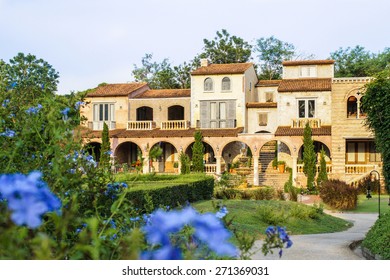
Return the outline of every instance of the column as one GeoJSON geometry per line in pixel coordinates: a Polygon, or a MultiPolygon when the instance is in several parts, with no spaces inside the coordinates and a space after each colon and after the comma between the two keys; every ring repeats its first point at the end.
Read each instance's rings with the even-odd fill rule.
{"type": "Polygon", "coordinates": [[[299,157],[295,156],[292,156],[292,182],[293,186],[296,186],[297,172],[297,158],[299,157]]]}
{"type": "Polygon", "coordinates": [[[221,156],[215,156],[216,162],[216,174],[219,175],[221,174],[221,156]]]}
{"type": "Polygon", "coordinates": [[[255,155],[253,155],[253,163],[254,161],[253,167],[254,171],[253,169],[254,175],[253,184],[254,186],[258,186],[259,184],[259,156],[255,155]]]}
{"type": "Polygon", "coordinates": [[[143,167],[143,173],[145,174],[150,173],[150,165],[149,154],[145,155],[144,154],[143,167]]]}

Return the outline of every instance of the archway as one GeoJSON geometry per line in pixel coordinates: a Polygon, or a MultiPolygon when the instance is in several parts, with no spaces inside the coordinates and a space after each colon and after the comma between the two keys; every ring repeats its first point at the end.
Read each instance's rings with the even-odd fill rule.
{"type": "Polygon", "coordinates": [[[85,149],[87,152],[88,153],[93,156],[95,161],[98,162],[100,158],[101,143],[95,142],[91,142],[85,145],[85,149]]]}
{"type": "Polygon", "coordinates": [[[138,146],[138,145],[132,142],[126,142],[119,144],[115,151],[114,155],[116,163],[118,164],[125,169],[128,168],[135,168],[141,165],[141,154],[142,154],[141,150],[138,146]]]}
{"type": "MultiPolygon", "coordinates": [[[[203,158],[205,163],[208,164],[213,164],[216,162],[215,155],[213,148],[207,143],[202,141],[202,143],[204,147],[204,154],[203,158]]],[[[194,143],[193,141],[187,148],[185,152],[190,158],[191,160],[192,158],[192,150],[194,143]]]]}
{"type": "Polygon", "coordinates": [[[268,172],[274,169],[275,165],[274,163],[280,162],[284,162],[286,166],[291,166],[293,165],[290,148],[284,142],[276,140],[272,140],[267,142],[261,147],[259,157],[259,165],[261,169],[261,172],[268,172]]]}
{"type": "Polygon", "coordinates": [[[152,159],[151,160],[151,165],[154,169],[155,172],[160,172],[171,173],[175,172],[175,168],[177,168],[178,164],[178,159],[179,157],[178,152],[174,145],[168,142],[159,142],[157,143],[151,147],[151,151],[155,147],[160,147],[162,150],[162,154],[158,158],[152,159]]]}
{"type": "Polygon", "coordinates": [[[175,106],[170,106],[168,109],[168,120],[184,120],[184,107],[179,105],[173,105],[175,106]]]}
{"type": "Polygon", "coordinates": [[[239,141],[235,141],[227,144],[224,148],[222,152],[222,158],[225,164],[227,165],[228,169],[233,165],[238,167],[238,165],[242,164],[241,159],[246,157],[248,161],[246,163],[248,167],[250,167],[252,155],[252,152],[247,144],[244,143],[239,141]]]}
{"type": "Polygon", "coordinates": [[[153,121],[153,109],[150,107],[145,106],[137,108],[136,113],[136,120],[139,121],[153,121]]]}
{"type": "MultiPolygon", "coordinates": [[[[319,164],[320,158],[320,154],[322,149],[324,149],[325,153],[325,158],[326,162],[329,162],[331,159],[331,155],[330,150],[327,146],[327,145],[319,141],[315,141],[313,142],[314,146],[314,150],[317,156],[317,161],[319,164]]],[[[299,150],[298,155],[298,161],[301,162],[303,161],[304,146],[302,145],[299,150]]]]}

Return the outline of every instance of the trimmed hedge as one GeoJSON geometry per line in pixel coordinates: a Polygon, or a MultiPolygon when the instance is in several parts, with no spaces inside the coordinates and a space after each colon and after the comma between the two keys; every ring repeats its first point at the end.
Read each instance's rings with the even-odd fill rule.
{"type": "Polygon", "coordinates": [[[357,204],[358,194],[358,190],[355,188],[346,184],[346,183],[340,180],[333,179],[323,182],[321,186],[319,186],[319,191],[320,197],[324,203],[334,208],[342,210],[351,210],[356,208],[357,204]]]}
{"type": "Polygon", "coordinates": [[[383,214],[376,222],[372,228],[368,232],[365,238],[362,243],[362,246],[368,249],[372,254],[379,255],[381,259],[386,260],[390,260],[390,214],[383,214]]]}
{"type": "Polygon", "coordinates": [[[218,199],[232,199],[255,200],[272,200],[278,198],[277,193],[275,189],[271,187],[261,187],[259,188],[238,189],[236,188],[221,188],[216,190],[214,194],[214,197],[218,199]]]}
{"type": "Polygon", "coordinates": [[[189,183],[177,183],[177,185],[163,186],[151,186],[145,185],[130,188],[126,196],[127,199],[133,203],[134,207],[141,209],[144,209],[144,205],[151,202],[146,200],[148,196],[153,204],[154,208],[158,208],[160,206],[164,206],[175,207],[179,205],[183,205],[188,202],[195,202],[195,201],[211,199],[214,189],[214,179],[211,177],[205,177],[197,181],[189,183]]]}

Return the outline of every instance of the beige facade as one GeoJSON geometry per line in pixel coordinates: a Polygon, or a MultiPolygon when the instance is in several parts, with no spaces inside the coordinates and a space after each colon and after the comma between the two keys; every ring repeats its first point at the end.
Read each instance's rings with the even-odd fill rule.
{"type": "Polygon", "coordinates": [[[337,178],[353,183],[368,175],[373,169],[380,170],[381,166],[380,155],[376,152],[372,134],[364,125],[364,114],[359,107],[368,78],[334,78],[334,60],[291,61],[283,63],[283,79],[275,81],[259,81],[252,63],[225,64],[212,64],[204,60],[201,67],[191,73],[191,90],[152,90],[145,84],[134,83],[117,85],[108,85],[88,94],[86,100],[88,104],[80,111],[87,119],[88,132],[83,135],[98,148],[103,121],[113,122],[110,132],[113,158],[119,165],[125,164],[131,167],[139,164],[140,154],[144,160],[141,164],[143,172],[149,172],[153,169],[158,172],[176,172],[181,152],[192,155],[193,135],[197,129],[203,133],[205,172],[218,175],[227,170],[229,166],[244,156],[250,155],[251,183],[255,185],[270,184],[281,187],[282,183],[274,183],[267,181],[267,176],[272,173],[272,162],[275,157],[280,161],[284,161],[292,170],[295,185],[305,185],[305,179],[301,161],[303,154],[303,128],[307,122],[312,128],[316,152],[322,149],[326,151],[327,170],[330,177],[337,178]],[[155,144],[163,149],[163,156],[152,161],[149,160],[149,151],[155,144]]]}

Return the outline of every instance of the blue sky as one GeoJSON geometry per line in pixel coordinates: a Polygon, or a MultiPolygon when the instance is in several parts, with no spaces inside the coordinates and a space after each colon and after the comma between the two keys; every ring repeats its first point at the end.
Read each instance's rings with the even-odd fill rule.
{"type": "Polygon", "coordinates": [[[0,0],[0,59],[7,62],[19,52],[34,54],[51,64],[60,74],[59,94],[96,87],[100,82],[117,83],[132,81],[131,71],[134,64],[140,65],[144,53],[152,53],[155,60],[160,61],[168,57],[172,64],[179,64],[189,60],[202,51],[204,38],[213,39],[217,30],[227,29],[230,34],[241,37],[252,44],[259,38],[273,35],[280,40],[294,44],[302,53],[315,55],[318,59],[327,58],[329,54],[339,48],[360,45],[373,52],[383,51],[384,47],[390,47],[389,24],[390,1],[385,0],[210,0],[82,0],[0,0]]]}

